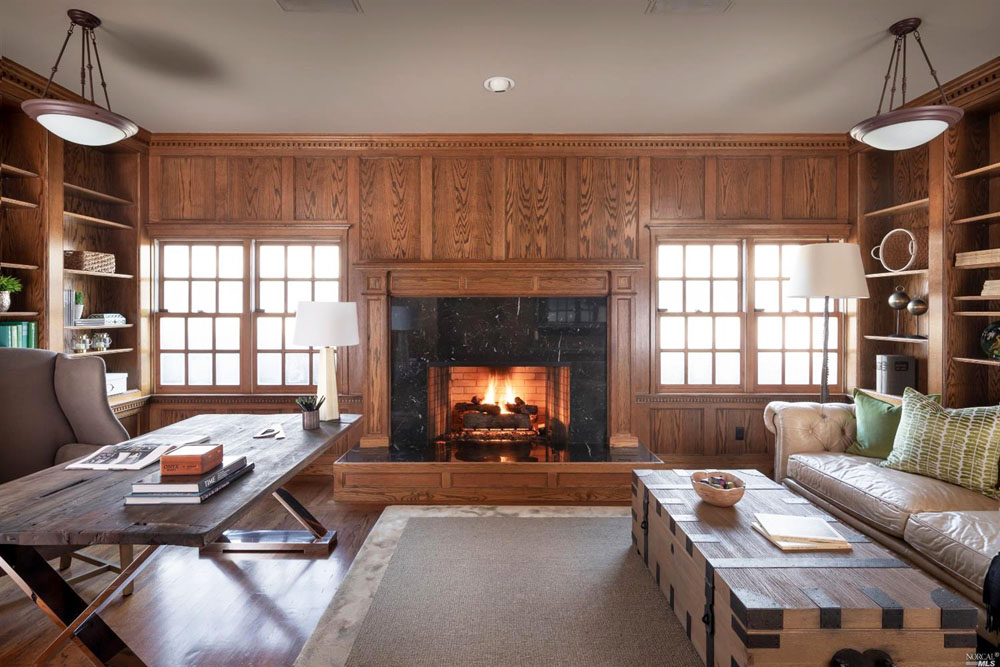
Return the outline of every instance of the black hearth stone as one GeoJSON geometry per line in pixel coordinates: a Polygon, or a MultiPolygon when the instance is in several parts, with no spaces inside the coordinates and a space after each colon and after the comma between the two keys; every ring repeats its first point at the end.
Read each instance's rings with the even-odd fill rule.
{"type": "Polygon", "coordinates": [[[571,444],[605,443],[607,439],[607,299],[598,297],[538,297],[504,298],[482,297],[456,298],[396,297],[391,300],[392,317],[391,442],[395,445],[420,445],[441,434],[427,432],[427,366],[432,363],[455,363],[486,366],[527,366],[566,363],[570,368],[570,419],[569,440],[571,444]]]}
{"type": "Polygon", "coordinates": [[[528,463],[543,462],[599,463],[606,462],[662,463],[659,459],[643,446],[613,447],[606,444],[592,445],[571,445],[564,447],[554,447],[541,443],[530,445],[521,443],[500,445],[485,445],[478,443],[457,443],[439,444],[428,443],[424,444],[392,444],[387,447],[366,447],[356,446],[344,454],[337,462],[350,463],[476,462],[528,463]]]}

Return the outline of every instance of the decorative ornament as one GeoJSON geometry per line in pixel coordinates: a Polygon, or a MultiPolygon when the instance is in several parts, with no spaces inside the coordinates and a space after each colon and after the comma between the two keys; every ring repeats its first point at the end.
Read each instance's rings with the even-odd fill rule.
{"type": "Polygon", "coordinates": [[[904,228],[897,228],[888,232],[883,238],[879,245],[871,249],[871,256],[882,264],[886,271],[894,273],[904,271],[910,268],[913,264],[917,255],[918,245],[915,235],[909,230],[904,228]],[[909,256],[904,265],[895,267],[889,265],[890,259],[885,252],[895,249],[890,242],[893,236],[899,234],[909,238],[906,250],[909,256]]]}
{"type": "Polygon", "coordinates": [[[992,359],[1000,360],[1000,321],[996,321],[989,324],[984,330],[981,335],[980,342],[981,347],[986,356],[992,359]]]}
{"type": "Polygon", "coordinates": [[[920,329],[919,318],[928,312],[928,304],[926,300],[916,297],[911,300],[907,305],[906,308],[909,314],[914,317],[916,332],[912,337],[921,339],[925,339],[928,337],[920,334],[920,329]]]}
{"type": "Polygon", "coordinates": [[[896,329],[895,333],[890,335],[894,337],[905,337],[900,330],[900,321],[901,311],[907,308],[910,301],[910,297],[904,290],[903,286],[897,286],[894,292],[888,297],[888,304],[890,308],[896,311],[896,329]]]}

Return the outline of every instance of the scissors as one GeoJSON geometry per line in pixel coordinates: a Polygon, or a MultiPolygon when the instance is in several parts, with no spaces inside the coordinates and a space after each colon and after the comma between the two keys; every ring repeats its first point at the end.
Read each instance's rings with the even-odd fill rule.
{"type": "Polygon", "coordinates": [[[266,428],[251,437],[256,439],[263,438],[269,438],[273,437],[276,439],[285,439],[286,435],[281,425],[276,423],[270,425],[266,428]]]}

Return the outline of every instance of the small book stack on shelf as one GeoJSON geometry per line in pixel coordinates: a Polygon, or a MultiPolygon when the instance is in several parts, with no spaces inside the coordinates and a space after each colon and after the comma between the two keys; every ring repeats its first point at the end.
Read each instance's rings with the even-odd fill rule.
{"type": "Polygon", "coordinates": [[[986,280],[984,283],[981,296],[995,296],[1000,298],[1000,280],[986,280]]]}
{"type": "Polygon", "coordinates": [[[74,321],[74,326],[113,326],[126,324],[126,319],[123,315],[116,313],[94,313],[85,318],[79,318],[74,321]]]}
{"type": "Polygon", "coordinates": [[[761,513],[755,513],[755,521],[751,526],[783,551],[848,551],[852,549],[851,544],[822,517],[809,517],[761,513]]]}
{"type": "MultiPolygon", "coordinates": [[[[152,474],[133,484],[131,493],[125,497],[125,505],[190,504],[200,504],[226,487],[234,481],[254,469],[254,463],[248,463],[245,457],[225,457],[218,466],[202,474],[166,474],[162,471],[152,474]]],[[[221,450],[222,446],[214,446],[221,450]]]]}
{"type": "Polygon", "coordinates": [[[37,324],[34,322],[22,321],[15,321],[11,322],[0,322],[0,347],[33,348],[37,348],[37,324]]]}

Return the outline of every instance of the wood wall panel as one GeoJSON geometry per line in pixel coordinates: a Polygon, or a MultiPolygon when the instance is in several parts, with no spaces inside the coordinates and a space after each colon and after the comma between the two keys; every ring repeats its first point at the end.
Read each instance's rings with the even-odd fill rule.
{"type": "Polygon", "coordinates": [[[683,158],[655,158],[650,161],[651,170],[650,183],[651,200],[650,217],[655,220],[677,220],[700,219],[705,217],[705,157],[685,157],[683,158]]]}
{"type": "Polygon", "coordinates": [[[304,157],[294,159],[294,184],[295,220],[311,220],[342,221],[347,219],[347,158],[304,157]]]}
{"type": "Polygon", "coordinates": [[[216,209],[215,198],[215,159],[211,157],[163,157],[160,162],[161,167],[159,188],[160,200],[159,218],[169,220],[209,220],[214,218],[216,209]]]}
{"type": "Polygon", "coordinates": [[[232,220],[259,220],[276,221],[282,219],[282,158],[262,157],[234,157],[227,160],[229,203],[228,217],[232,220]]]}
{"type": "Polygon", "coordinates": [[[716,204],[718,218],[728,220],[751,220],[766,219],[770,217],[770,189],[771,157],[718,157],[717,164],[716,204]]]}
{"type": "Polygon", "coordinates": [[[504,210],[507,245],[507,257],[511,259],[562,259],[565,255],[565,219],[566,215],[565,158],[511,158],[506,161],[506,179],[504,191],[504,210]]]}
{"type": "Polygon", "coordinates": [[[658,407],[649,410],[650,430],[650,449],[658,454],[705,454],[704,447],[705,436],[704,409],[692,407],[658,407]]]}
{"type": "Polygon", "coordinates": [[[773,454],[774,437],[765,427],[760,408],[737,408],[727,407],[715,409],[715,443],[717,453],[728,455],[773,454]],[[743,429],[743,439],[737,439],[737,429],[743,429]]]}
{"type": "Polygon", "coordinates": [[[783,195],[782,214],[785,219],[833,219],[837,217],[837,157],[815,157],[783,157],[783,195]]]}
{"type": "Polygon", "coordinates": [[[433,247],[435,259],[492,259],[494,252],[493,160],[486,158],[434,158],[433,163],[432,189],[433,205],[433,247]]]}
{"type": "Polygon", "coordinates": [[[579,161],[579,257],[586,259],[633,259],[637,257],[638,209],[638,160],[627,158],[584,158],[579,161]]]}
{"type": "Polygon", "coordinates": [[[420,258],[421,237],[420,216],[420,158],[392,158],[361,158],[360,163],[360,259],[365,260],[387,259],[392,260],[416,260],[420,258]]]}

